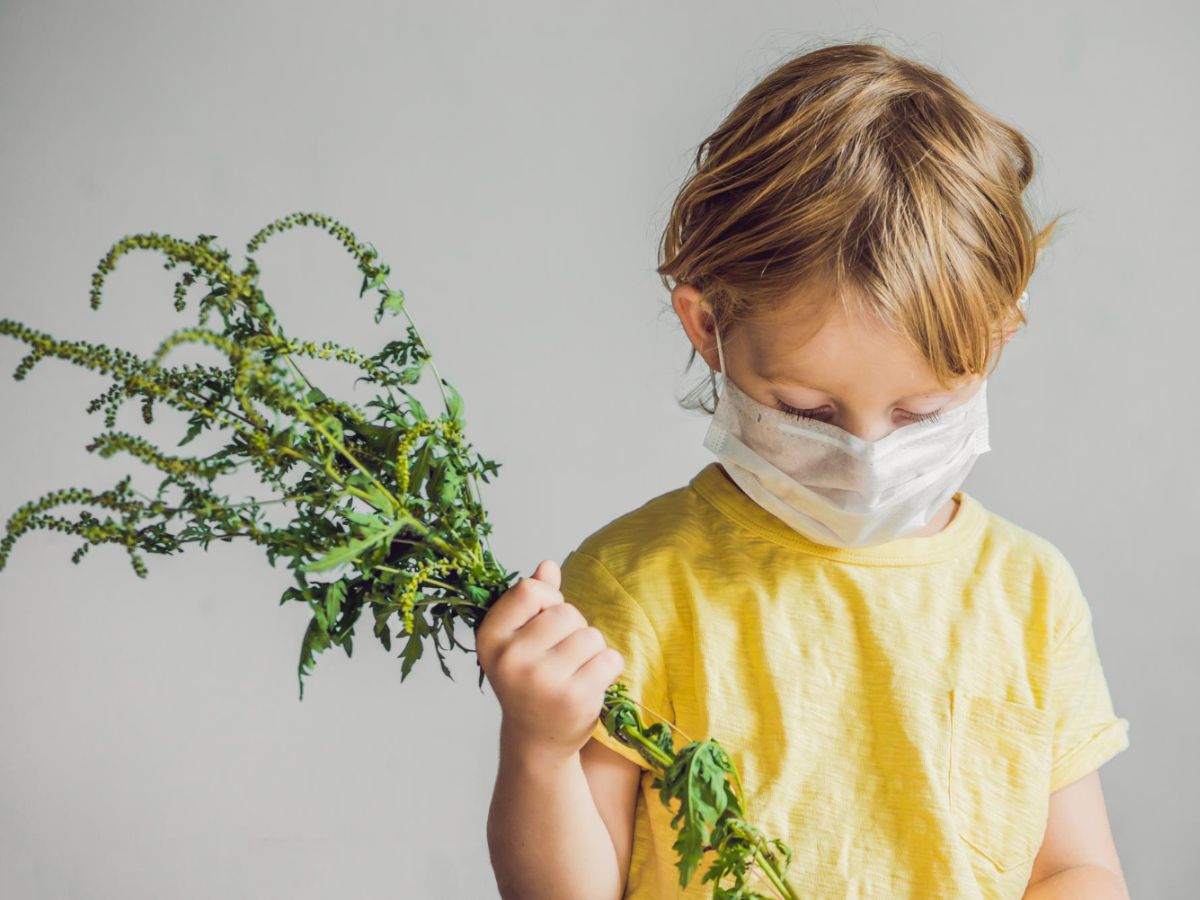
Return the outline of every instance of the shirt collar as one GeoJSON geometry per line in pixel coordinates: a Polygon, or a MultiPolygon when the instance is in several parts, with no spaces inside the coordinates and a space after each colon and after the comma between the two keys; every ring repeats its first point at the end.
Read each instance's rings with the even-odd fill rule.
{"type": "Polygon", "coordinates": [[[732,481],[718,462],[710,462],[693,477],[687,485],[728,518],[764,538],[807,554],[845,563],[865,565],[916,565],[963,557],[976,544],[986,522],[988,512],[974,497],[960,490],[953,495],[960,501],[958,511],[948,525],[932,536],[904,537],[872,546],[843,548],[822,544],[807,538],[755,502],[732,481]]]}

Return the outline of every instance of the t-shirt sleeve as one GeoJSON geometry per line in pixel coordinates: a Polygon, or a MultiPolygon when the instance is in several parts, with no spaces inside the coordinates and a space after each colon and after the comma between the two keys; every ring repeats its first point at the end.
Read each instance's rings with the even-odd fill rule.
{"type": "MultiPolygon", "coordinates": [[[[641,605],[625,589],[598,558],[576,550],[570,553],[560,566],[562,575],[561,590],[565,600],[580,611],[589,624],[602,632],[609,646],[620,652],[624,661],[624,669],[614,680],[628,685],[628,696],[639,704],[639,711],[644,727],[660,721],[674,722],[670,704],[663,653],[655,630],[641,605]]],[[[646,770],[653,769],[634,747],[621,742],[609,734],[603,722],[597,717],[593,738],[646,770]]]]}
{"type": "Polygon", "coordinates": [[[1109,690],[1098,653],[1090,608],[1072,568],[1068,564],[1060,577],[1061,623],[1055,641],[1052,662],[1052,699],[1055,716],[1055,727],[1050,791],[1055,791],[1083,777],[1129,746],[1129,721],[1115,715],[1109,690]]]}

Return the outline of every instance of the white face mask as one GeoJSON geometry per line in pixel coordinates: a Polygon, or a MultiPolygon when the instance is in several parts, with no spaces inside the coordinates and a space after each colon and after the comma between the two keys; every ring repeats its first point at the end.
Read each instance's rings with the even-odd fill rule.
{"type": "Polygon", "coordinates": [[[938,420],[903,425],[877,441],[868,442],[832,424],[814,419],[801,419],[761,403],[743,392],[727,377],[719,332],[716,336],[723,386],[703,445],[719,458],[732,480],[752,499],[808,539],[827,545],[849,547],[886,543],[926,527],[962,484],[978,457],[989,450],[985,379],[968,402],[941,414],[938,420]]]}

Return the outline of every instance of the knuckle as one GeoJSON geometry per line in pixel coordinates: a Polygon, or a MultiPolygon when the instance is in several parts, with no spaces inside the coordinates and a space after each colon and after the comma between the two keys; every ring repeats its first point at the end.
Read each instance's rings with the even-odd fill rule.
{"type": "Polygon", "coordinates": [[[499,654],[497,658],[493,660],[493,665],[496,676],[505,682],[518,680],[524,676],[524,661],[510,650],[499,654]]]}
{"type": "Polygon", "coordinates": [[[560,679],[556,677],[552,671],[543,667],[535,670],[530,679],[531,686],[537,693],[551,702],[557,704],[561,703],[566,697],[567,686],[560,679]]]}
{"type": "Polygon", "coordinates": [[[579,629],[576,633],[581,646],[590,650],[592,657],[603,651],[607,644],[606,640],[602,632],[594,626],[586,626],[579,629]]]}
{"type": "Polygon", "coordinates": [[[562,698],[564,702],[572,708],[579,708],[585,705],[591,705],[591,696],[593,691],[586,681],[572,679],[563,686],[562,698]]]}

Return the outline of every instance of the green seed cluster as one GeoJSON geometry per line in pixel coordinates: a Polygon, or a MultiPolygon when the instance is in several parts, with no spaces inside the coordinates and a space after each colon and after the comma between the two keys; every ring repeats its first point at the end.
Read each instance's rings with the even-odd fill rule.
{"type": "Polygon", "coordinates": [[[253,253],[272,235],[302,225],[313,225],[326,231],[335,237],[353,255],[362,263],[377,254],[371,245],[360,245],[353,233],[343,225],[332,218],[323,214],[312,212],[297,212],[273,221],[258,231],[246,244],[245,251],[248,256],[253,253]]]}
{"type": "Polygon", "coordinates": [[[125,547],[135,572],[140,577],[146,577],[147,571],[144,562],[134,549],[137,545],[137,536],[131,525],[143,510],[153,513],[162,512],[162,505],[157,503],[144,506],[128,499],[129,478],[125,478],[110,491],[96,493],[84,488],[69,488],[52,491],[37,499],[24,504],[8,519],[5,537],[0,541],[0,569],[4,568],[15,541],[23,534],[35,528],[40,528],[84,537],[87,542],[71,559],[77,563],[90,544],[117,543],[125,547]],[[43,514],[48,510],[66,504],[91,503],[103,508],[113,509],[123,514],[121,522],[110,518],[100,520],[86,511],[74,522],[62,517],[43,514]]]}
{"type": "Polygon", "coordinates": [[[190,263],[194,272],[186,274],[176,286],[175,297],[177,310],[183,308],[183,292],[179,289],[192,283],[196,272],[203,272],[211,284],[218,283],[225,285],[231,299],[247,298],[253,294],[252,277],[234,272],[228,263],[228,251],[214,250],[208,245],[215,236],[202,234],[192,243],[163,234],[150,232],[128,236],[118,241],[100,261],[92,279],[90,302],[92,309],[99,308],[104,284],[120,257],[136,249],[157,250],[167,257],[165,268],[172,269],[181,262],[190,263]]]}
{"type": "Polygon", "coordinates": [[[28,344],[31,349],[29,354],[23,358],[13,376],[15,380],[23,380],[36,363],[47,356],[63,359],[73,364],[96,371],[101,374],[123,377],[138,368],[140,361],[136,355],[125,351],[82,341],[60,341],[46,333],[37,331],[11,319],[1,319],[0,324],[0,334],[10,335],[28,344]]]}
{"type": "Polygon", "coordinates": [[[120,451],[125,451],[163,471],[178,477],[189,476],[210,481],[222,472],[232,470],[237,465],[228,459],[209,462],[189,457],[169,456],[142,437],[123,432],[106,432],[93,440],[85,449],[99,452],[100,457],[107,458],[120,451]]]}
{"type": "Polygon", "coordinates": [[[410,577],[409,584],[399,593],[398,602],[402,613],[404,634],[411,635],[414,629],[414,608],[421,586],[429,579],[454,573],[463,573],[462,568],[450,560],[444,559],[427,559],[421,561],[410,577]]]}

